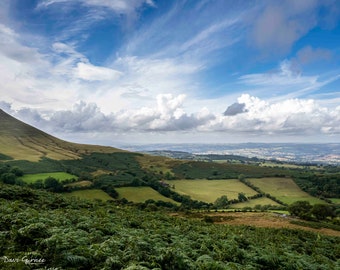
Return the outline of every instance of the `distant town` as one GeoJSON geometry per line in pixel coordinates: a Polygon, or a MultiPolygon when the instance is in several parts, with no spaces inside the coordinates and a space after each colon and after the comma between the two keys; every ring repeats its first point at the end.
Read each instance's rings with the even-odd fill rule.
{"type": "Polygon", "coordinates": [[[210,155],[233,156],[244,157],[249,159],[270,160],[279,162],[292,163],[321,164],[340,165],[340,143],[310,144],[286,143],[242,143],[240,144],[155,144],[133,145],[121,145],[120,147],[128,150],[183,159],[201,159],[210,155]]]}

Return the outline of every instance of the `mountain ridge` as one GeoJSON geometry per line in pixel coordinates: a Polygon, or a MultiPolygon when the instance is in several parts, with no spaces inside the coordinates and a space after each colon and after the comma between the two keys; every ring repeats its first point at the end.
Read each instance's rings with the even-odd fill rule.
{"type": "Polygon", "coordinates": [[[63,159],[78,159],[83,154],[94,152],[108,153],[119,152],[127,152],[125,151],[114,147],[75,143],[62,140],[19,120],[0,109],[0,145],[1,153],[14,159],[21,160],[37,161],[45,157],[58,160],[63,159]]]}

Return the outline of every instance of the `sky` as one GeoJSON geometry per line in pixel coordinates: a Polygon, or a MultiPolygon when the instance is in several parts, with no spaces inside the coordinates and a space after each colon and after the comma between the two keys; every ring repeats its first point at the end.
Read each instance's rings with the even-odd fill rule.
{"type": "Polygon", "coordinates": [[[278,1],[260,0],[95,0],[1,0],[0,8],[0,108],[14,116],[34,126],[63,139],[75,142],[107,145],[151,143],[194,143],[287,142],[340,142],[340,3],[336,0],[288,0],[278,1]]]}

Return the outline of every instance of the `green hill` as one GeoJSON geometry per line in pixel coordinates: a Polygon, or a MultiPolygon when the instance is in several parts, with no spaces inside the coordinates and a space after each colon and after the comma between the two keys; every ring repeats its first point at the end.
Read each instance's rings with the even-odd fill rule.
{"type": "Polygon", "coordinates": [[[72,143],[61,140],[27,124],[13,117],[1,110],[0,111],[0,149],[1,154],[16,160],[22,160],[37,161],[44,157],[45,157],[57,160],[66,159],[75,159],[80,158],[81,154],[92,152],[113,153],[111,152],[124,151],[115,148],[93,145],[88,145],[72,143]]]}

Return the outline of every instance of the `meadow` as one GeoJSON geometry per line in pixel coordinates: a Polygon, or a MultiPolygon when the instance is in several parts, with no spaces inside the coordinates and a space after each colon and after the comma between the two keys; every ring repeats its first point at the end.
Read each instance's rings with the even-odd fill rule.
{"type": "Polygon", "coordinates": [[[280,204],[266,197],[259,197],[261,198],[252,199],[247,201],[234,204],[233,203],[230,207],[232,208],[239,209],[246,207],[250,207],[253,208],[258,205],[266,205],[279,206],[280,204]]]}
{"type": "Polygon", "coordinates": [[[331,201],[335,204],[336,204],[340,205],[340,198],[331,198],[331,201]]]}
{"type": "Polygon", "coordinates": [[[180,194],[190,196],[192,199],[210,203],[214,203],[216,199],[226,194],[229,200],[238,198],[238,193],[242,192],[247,196],[252,196],[258,193],[252,189],[236,179],[224,180],[215,180],[199,179],[194,180],[175,180],[167,181],[171,186],[175,186],[174,191],[180,194]]]}
{"type": "Polygon", "coordinates": [[[78,177],[74,175],[68,173],[62,172],[53,172],[49,173],[42,173],[30,174],[26,174],[20,178],[20,179],[29,184],[29,183],[33,183],[37,181],[38,180],[44,180],[49,177],[52,177],[60,181],[61,181],[69,179],[77,179],[78,177]]]}
{"type": "Polygon", "coordinates": [[[83,199],[96,200],[100,200],[105,201],[112,200],[114,199],[107,194],[107,193],[102,190],[98,189],[90,189],[88,190],[79,190],[68,193],[64,193],[65,196],[68,197],[75,197],[83,199]]]}
{"type": "Polygon", "coordinates": [[[312,196],[305,192],[300,189],[294,181],[290,178],[281,178],[270,177],[266,178],[252,178],[246,180],[260,189],[264,192],[269,194],[275,197],[279,200],[287,204],[290,204],[296,201],[308,201],[312,204],[320,203],[324,203],[323,201],[317,198],[312,196]]]}
{"type": "Polygon", "coordinates": [[[144,202],[147,200],[151,199],[155,201],[161,201],[170,202],[175,204],[179,204],[173,200],[162,195],[153,189],[149,187],[121,187],[119,188],[115,188],[119,195],[118,199],[120,199],[124,198],[135,203],[144,202]]]}

